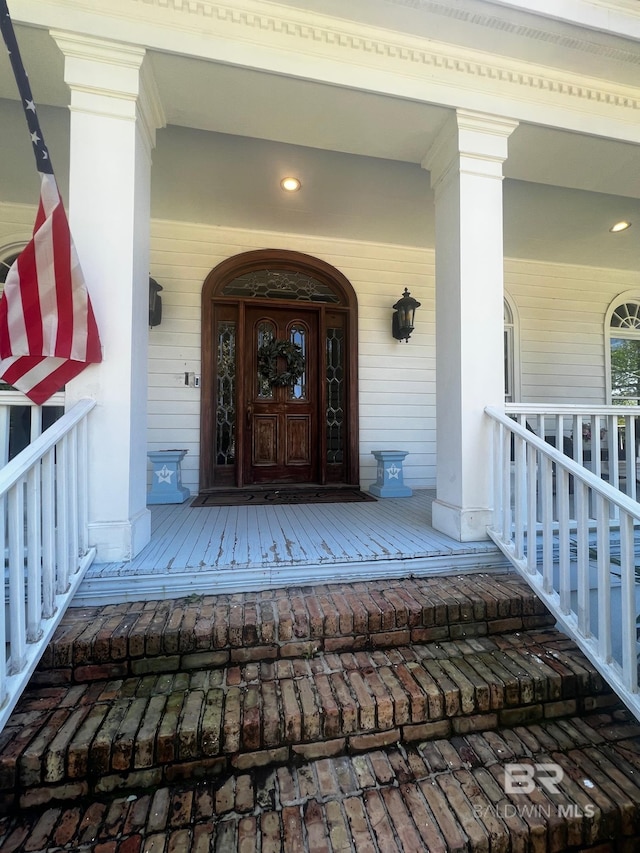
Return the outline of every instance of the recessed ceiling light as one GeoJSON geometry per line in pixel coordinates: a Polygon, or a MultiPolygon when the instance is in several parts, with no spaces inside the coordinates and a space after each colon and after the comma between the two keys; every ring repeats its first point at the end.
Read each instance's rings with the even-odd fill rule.
{"type": "Polygon", "coordinates": [[[301,184],[300,180],[294,177],[286,177],[281,180],[280,185],[283,190],[289,192],[296,192],[301,188],[301,184]]]}
{"type": "Polygon", "coordinates": [[[631,227],[631,222],[623,220],[615,223],[609,230],[613,233],[623,232],[631,227]]]}

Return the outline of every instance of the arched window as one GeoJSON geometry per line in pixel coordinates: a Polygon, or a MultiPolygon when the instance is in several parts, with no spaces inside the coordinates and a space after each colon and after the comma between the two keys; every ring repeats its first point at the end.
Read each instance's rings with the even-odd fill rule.
{"type": "Polygon", "coordinates": [[[505,294],[504,303],[504,365],[505,387],[505,402],[509,403],[518,400],[520,395],[518,335],[517,311],[510,297],[505,294]]]}
{"type": "Polygon", "coordinates": [[[607,343],[606,353],[608,362],[608,396],[612,404],[631,405],[640,405],[640,294],[634,292],[621,295],[611,304],[607,313],[605,336],[607,343]]]}

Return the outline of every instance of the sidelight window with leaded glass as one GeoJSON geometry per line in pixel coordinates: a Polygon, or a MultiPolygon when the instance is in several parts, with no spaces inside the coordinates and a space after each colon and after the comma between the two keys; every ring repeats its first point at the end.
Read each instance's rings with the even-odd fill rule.
{"type": "Polygon", "coordinates": [[[216,465],[234,465],[236,456],[235,437],[235,421],[236,417],[235,402],[236,348],[236,322],[223,321],[217,323],[217,376],[216,439],[216,465]]]}
{"type": "Polygon", "coordinates": [[[289,338],[290,342],[298,346],[301,350],[305,365],[303,373],[290,387],[290,398],[293,400],[306,400],[308,395],[307,382],[308,384],[307,373],[307,329],[303,324],[297,323],[292,325],[289,331],[289,338]]]}
{"type": "Polygon", "coordinates": [[[327,436],[326,457],[328,463],[342,463],[344,455],[344,402],[345,380],[345,361],[344,332],[342,328],[336,328],[328,327],[326,334],[326,393],[327,397],[326,420],[327,436]]]}
{"type": "MultiPolygon", "coordinates": [[[[269,344],[276,339],[276,332],[275,325],[269,321],[261,321],[257,327],[257,351],[259,352],[262,347],[269,344]]],[[[274,389],[268,377],[263,374],[256,363],[257,398],[264,400],[272,399],[274,395],[274,389]]]]}

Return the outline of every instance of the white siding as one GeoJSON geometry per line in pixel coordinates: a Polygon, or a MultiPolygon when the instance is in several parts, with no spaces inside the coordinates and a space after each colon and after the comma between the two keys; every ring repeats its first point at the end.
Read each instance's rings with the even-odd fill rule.
{"type": "MultiPolygon", "coordinates": [[[[405,481],[412,487],[432,487],[435,483],[435,312],[433,251],[411,247],[226,228],[155,220],[151,229],[151,274],[163,287],[163,322],[149,333],[149,449],[181,447],[190,451],[183,463],[183,483],[195,493],[198,486],[200,389],[185,386],[185,372],[200,373],[200,292],[205,277],[219,262],[242,252],[262,248],[278,248],[305,252],[332,264],[350,280],[357,294],[359,314],[359,391],[361,484],[366,488],[376,476],[371,449],[395,448],[410,451],[405,464],[405,481]],[[392,307],[406,286],[422,304],[416,315],[416,330],[407,344],[395,341],[390,334],[392,307]]],[[[637,275],[631,272],[508,259],[505,263],[505,285],[518,312],[522,402],[564,402],[605,403],[605,359],[603,325],[607,308],[614,296],[636,286],[637,275]]],[[[0,250],[29,237],[36,209],[32,206],[0,204],[0,250]]]]}
{"type": "Polygon", "coordinates": [[[540,402],[559,403],[564,402],[606,404],[604,321],[608,306],[616,295],[637,285],[637,274],[625,271],[516,260],[507,260],[505,264],[505,285],[517,308],[520,322],[521,402],[534,403],[540,402]]]}
{"type": "Polygon", "coordinates": [[[410,451],[405,464],[405,482],[412,487],[435,485],[435,377],[433,253],[409,247],[326,239],[159,221],[152,222],[151,273],[163,287],[163,323],[150,331],[149,364],[149,448],[179,447],[190,450],[182,465],[184,485],[197,491],[199,456],[199,389],[185,387],[185,372],[200,373],[200,296],[203,280],[211,269],[230,256],[259,248],[277,248],[305,252],[332,264],[348,278],[357,294],[359,319],[359,395],[361,484],[365,487],[375,479],[375,464],[370,450],[392,448],[410,451]],[[417,313],[416,330],[408,344],[397,342],[390,336],[392,306],[402,294],[405,285],[422,304],[417,313]]]}

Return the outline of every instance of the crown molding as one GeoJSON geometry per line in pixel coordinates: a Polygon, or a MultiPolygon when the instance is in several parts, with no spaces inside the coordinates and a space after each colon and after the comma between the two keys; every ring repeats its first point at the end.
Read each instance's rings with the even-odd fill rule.
{"type": "MultiPolygon", "coordinates": [[[[493,110],[486,99],[497,98],[505,103],[505,114],[510,113],[509,101],[519,104],[518,119],[535,121],[540,109],[550,107],[622,122],[627,127],[636,127],[640,98],[638,87],[528,61],[499,57],[487,52],[326,15],[265,0],[89,0],[15,0],[14,19],[38,26],[50,26],[50,18],[57,17],[62,25],[103,38],[120,39],[149,49],[240,65],[272,73],[295,74],[339,85],[354,85],[374,91],[412,97],[450,107],[460,106],[455,92],[470,92],[486,100],[473,108],[493,110]],[[437,99],[428,97],[438,85],[441,93],[437,99]]],[[[519,34],[535,41],[556,39],[557,48],[581,50],[639,66],[640,53],[515,23],[487,12],[482,15],[443,0],[385,0],[386,4],[409,6],[465,19],[474,25],[503,30],[513,26],[519,34]]]]}
{"type": "MultiPolygon", "coordinates": [[[[216,23],[215,38],[238,37],[244,42],[302,52],[305,56],[318,55],[380,70],[380,61],[386,61],[386,70],[398,70],[405,75],[418,76],[425,67],[448,77],[467,78],[466,86],[473,86],[476,80],[484,89],[489,84],[505,84],[544,96],[555,95],[618,108],[636,110],[640,108],[640,94],[637,88],[519,60],[502,58],[480,51],[327,16],[262,0],[239,0],[233,4],[206,0],[128,0],[131,5],[143,6],[174,18],[181,17],[188,28],[201,26],[202,17],[216,23]],[[274,41],[269,45],[264,38],[269,34],[274,41]]],[[[388,3],[411,6],[467,20],[474,24],[512,31],[538,41],[545,39],[564,49],[573,48],[640,65],[640,52],[626,51],[529,27],[519,27],[495,16],[477,14],[434,0],[384,0],[388,3]]]]}

